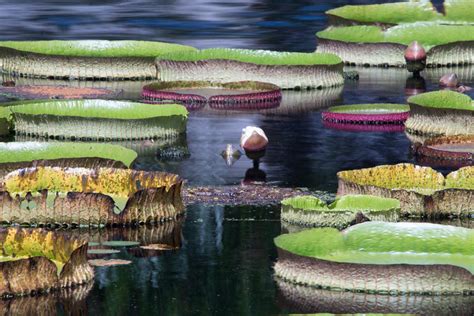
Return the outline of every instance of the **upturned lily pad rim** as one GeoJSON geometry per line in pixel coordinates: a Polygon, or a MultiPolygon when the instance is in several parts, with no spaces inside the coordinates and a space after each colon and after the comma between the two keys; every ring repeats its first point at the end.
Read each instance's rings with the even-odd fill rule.
{"type": "Polygon", "coordinates": [[[137,157],[137,153],[130,149],[121,146],[104,143],[91,143],[69,142],[9,142],[5,143],[0,143],[0,163],[7,163],[28,162],[40,160],[73,159],[71,158],[98,158],[109,159],[122,162],[126,167],[130,167],[137,157]]]}
{"type": "Polygon", "coordinates": [[[408,264],[423,265],[448,264],[464,268],[474,274],[474,243],[470,242],[474,237],[474,229],[426,223],[410,223],[366,222],[349,227],[342,231],[332,228],[318,228],[305,230],[297,233],[280,235],[274,239],[275,245],[279,248],[290,252],[296,255],[334,262],[368,265],[408,264]]]}
{"type": "Polygon", "coordinates": [[[416,105],[428,108],[439,109],[446,109],[461,110],[474,111],[474,103],[471,98],[467,95],[460,93],[448,90],[443,90],[441,91],[437,91],[429,92],[413,96],[407,99],[409,104],[416,105]]]}
{"type": "Polygon", "coordinates": [[[85,100],[74,100],[65,100],[41,101],[37,103],[29,102],[24,104],[18,103],[14,106],[10,106],[10,109],[13,114],[19,114],[37,116],[45,115],[71,117],[96,118],[126,120],[136,120],[160,117],[182,116],[186,119],[188,112],[184,106],[177,104],[165,104],[155,105],[143,103],[124,101],[116,101],[95,99],[85,100]]]}
{"type": "Polygon", "coordinates": [[[167,54],[179,51],[192,51],[197,49],[190,46],[163,42],[127,40],[58,40],[43,40],[41,41],[0,41],[0,48],[5,47],[15,49],[20,51],[50,55],[78,57],[103,57],[107,58],[124,57],[156,57],[163,54],[167,54]]]}
{"type": "Polygon", "coordinates": [[[389,165],[380,165],[375,167],[341,171],[337,173],[337,177],[342,180],[364,186],[378,187],[390,190],[401,190],[413,192],[423,195],[431,195],[438,191],[441,191],[447,189],[465,189],[474,190],[474,187],[466,188],[468,184],[465,180],[468,178],[471,171],[474,173],[474,166],[463,167],[444,176],[435,170],[429,167],[416,165],[408,163],[399,163],[401,164],[389,165]],[[381,185],[372,183],[365,183],[362,181],[353,180],[354,173],[363,172],[370,172],[372,178],[376,178],[375,171],[384,171],[393,169],[393,172],[398,172],[397,168],[410,168],[423,170],[430,174],[430,178],[436,182],[427,184],[427,187],[423,188],[417,187],[418,188],[410,187],[393,187],[386,185],[381,185]]]}
{"type": "Polygon", "coordinates": [[[375,115],[391,113],[399,113],[411,111],[409,105],[403,104],[379,103],[381,104],[364,104],[344,105],[329,107],[326,112],[338,113],[359,114],[360,111],[375,110],[379,110],[381,113],[364,113],[364,115],[369,115],[373,114],[375,115]]]}
{"type": "MultiPolygon", "coordinates": [[[[148,89],[146,90],[156,91],[168,89],[193,88],[197,89],[202,88],[230,89],[235,90],[245,90],[268,91],[279,90],[281,88],[276,85],[269,83],[254,81],[249,81],[227,82],[226,83],[206,81],[159,81],[144,86],[142,90],[148,89]]],[[[179,91],[175,91],[173,92],[179,93],[179,91]]]]}
{"type": "Polygon", "coordinates": [[[407,45],[416,40],[427,50],[435,46],[448,44],[458,42],[460,43],[474,41],[474,25],[448,25],[431,22],[417,22],[415,23],[403,24],[391,27],[384,31],[380,26],[370,25],[363,25],[339,27],[330,27],[317,33],[317,37],[321,39],[339,41],[343,42],[358,43],[396,44],[407,45]]]}
{"type": "Polygon", "coordinates": [[[312,211],[319,212],[336,212],[355,211],[353,212],[362,211],[385,211],[397,209],[400,210],[400,202],[396,199],[382,197],[370,195],[348,195],[337,197],[335,201],[330,204],[327,204],[323,201],[313,196],[305,196],[303,195],[289,198],[282,200],[281,204],[285,206],[289,206],[295,209],[312,212],[312,211]]]}
{"type": "Polygon", "coordinates": [[[229,60],[260,65],[279,66],[293,66],[332,65],[337,65],[343,62],[337,55],[328,53],[306,53],[282,52],[263,50],[238,49],[224,48],[211,48],[207,49],[194,51],[183,51],[157,57],[157,62],[164,60],[173,61],[194,62],[208,60],[229,60]]]}

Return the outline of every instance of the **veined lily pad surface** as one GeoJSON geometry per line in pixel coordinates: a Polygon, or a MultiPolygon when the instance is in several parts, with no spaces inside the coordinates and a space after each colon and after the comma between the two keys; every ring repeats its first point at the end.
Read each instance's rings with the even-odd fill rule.
{"type": "Polygon", "coordinates": [[[359,104],[355,105],[346,105],[330,107],[328,110],[322,113],[323,120],[331,122],[340,123],[369,124],[402,124],[408,117],[410,108],[406,105],[400,104],[359,104]]]}
{"type": "Polygon", "coordinates": [[[341,232],[333,228],[318,228],[279,236],[274,240],[280,254],[275,267],[276,275],[285,280],[295,283],[337,290],[344,290],[385,294],[400,294],[413,293],[433,295],[468,294],[474,293],[474,230],[470,229],[426,223],[400,223],[368,222],[353,226],[341,232]]]}
{"type": "Polygon", "coordinates": [[[282,97],[281,92],[279,87],[275,85],[261,82],[247,81],[224,83],[218,83],[206,81],[173,81],[169,82],[158,82],[145,86],[142,91],[142,98],[147,101],[154,102],[162,102],[166,100],[182,104],[189,110],[200,109],[206,105],[216,109],[231,110],[261,109],[279,107],[282,97]]]}
{"type": "Polygon", "coordinates": [[[405,67],[404,53],[408,45],[414,41],[418,41],[427,51],[427,66],[448,66],[460,64],[474,64],[474,25],[448,25],[431,22],[419,22],[399,25],[385,30],[378,26],[364,26],[332,27],[317,33],[318,41],[317,52],[337,54],[346,64],[382,66],[390,66],[405,67]]]}
{"type": "Polygon", "coordinates": [[[17,170],[5,176],[0,194],[1,204],[4,205],[1,221],[10,223],[31,224],[50,224],[92,226],[119,224],[125,225],[130,224],[151,223],[174,219],[185,211],[180,196],[182,181],[178,176],[166,173],[138,171],[127,169],[101,168],[97,169],[46,167],[38,167],[17,170]]]}
{"type": "Polygon", "coordinates": [[[338,195],[355,194],[369,194],[398,199],[401,204],[402,213],[412,216],[439,217],[452,215],[459,216],[468,216],[474,213],[474,167],[465,167],[451,173],[445,177],[440,173],[428,167],[422,167],[406,163],[394,165],[384,165],[370,168],[337,172],[339,182],[338,195]]]}
{"type": "Polygon", "coordinates": [[[78,40],[80,41],[6,41],[0,42],[0,66],[5,71],[14,75],[45,78],[92,79],[107,79],[111,80],[124,79],[156,79],[157,75],[154,63],[154,58],[160,55],[181,51],[194,51],[194,47],[158,42],[134,41],[78,40]]]}
{"type": "Polygon", "coordinates": [[[119,101],[91,100],[66,100],[62,101],[55,101],[23,104],[10,107],[14,117],[16,133],[44,137],[50,137],[84,139],[112,139],[116,140],[131,139],[147,139],[175,137],[185,132],[188,112],[182,105],[173,104],[155,105],[131,102],[119,101]]]}
{"type": "Polygon", "coordinates": [[[342,85],[344,81],[342,70],[342,63],[339,57],[333,54],[303,53],[280,52],[259,50],[231,49],[224,49],[217,48],[186,52],[180,52],[158,57],[156,63],[161,81],[193,81],[232,82],[249,80],[272,83],[283,89],[306,88],[321,88],[342,85]]]}
{"type": "Polygon", "coordinates": [[[406,127],[408,132],[416,134],[420,134],[433,136],[448,135],[474,134],[474,103],[470,97],[466,95],[447,90],[439,91],[426,93],[411,97],[408,100],[411,109],[410,116],[406,123],[406,127]]]}
{"type": "Polygon", "coordinates": [[[0,249],[2,253],[0,267],[3,277],[0,283],[0,292],[1,296],[12,295],[27,295],[33,292],[44,291],[60,288],[70,287],[89,282],[93,279],[93,269],[88,265],[86,256],[87,248],[87,242],[76,239],[70,239],[56,233],[39,229],[33,230],[14,228],[0,229],[0,249]]]}
{"type": "Polygon", "coordinates": [[[337,199],[329,205],[317,198],[312,196],[299,196],[286,199],[282,201],[281,220],[293,224],[314,227],[335,227],[341,229],[353,224],[365,221],[397,221],[399,218],[400,206],[400,202],[395,199],[376,197],[378,196],[352,195],[347,195],[337,199]]]}
{"type": "Polygon", "coordinates": [[[133,150],[127,149],[121,146],[115,145],[96,143],[60,142],[10,142],[8,143],[0,143],[0,173],[1,177],[14,170],[27,167],[51,165],[57,166],[68,167],[76,166],[77,167],[118,167],[123,168],[130,167],[138,155],[133,150]]]}

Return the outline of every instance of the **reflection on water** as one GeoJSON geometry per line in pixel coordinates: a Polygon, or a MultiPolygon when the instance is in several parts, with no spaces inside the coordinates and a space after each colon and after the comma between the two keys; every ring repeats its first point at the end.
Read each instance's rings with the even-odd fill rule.
{"type": "Polygon", "coordinates": [[[474,312],[474,296],[465,296],[461,295],[447,296],[436,296],[416,295],[402,296],[380,295],[339,291],[331,291],[291,284],[287,282],[277,279],[278,295],[278,301],[282,308],[293,313],[333,313],[337,314],[370,313],[432,315],[472,315],[474,312]]]}

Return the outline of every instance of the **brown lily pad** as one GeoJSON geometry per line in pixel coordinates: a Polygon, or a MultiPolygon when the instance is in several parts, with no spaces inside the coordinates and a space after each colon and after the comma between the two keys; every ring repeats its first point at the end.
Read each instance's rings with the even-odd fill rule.
{"type": "Polygon", "coordinates": [[[179,247],[167,244],[159,243],[157,244],[152,244],[144,246],[139,247],[146,250],[155,250],[159,251],[174,250],[179,249],[179,247]]]}
{"type": "Polygon", "coordinates": [[[116,259],[94,259],[88,261],[90,265],[98,267],[114,266],[119,265],[127,265],[131,263],[132,262],[128,260],[116,259]]]}
{"type": "Polygon", "coordinates": [[[81,87],[58,86],[40,85],[34,86],[26,85],[24,86],[5,86],[0,88],[0,94],[12,99],[17,99],[21,100],[30,99],[82,99],[87,98],[91,99],[98,98],[108,98],[116,96],[117,92],[111,90],[99,88],[81,87]]]}

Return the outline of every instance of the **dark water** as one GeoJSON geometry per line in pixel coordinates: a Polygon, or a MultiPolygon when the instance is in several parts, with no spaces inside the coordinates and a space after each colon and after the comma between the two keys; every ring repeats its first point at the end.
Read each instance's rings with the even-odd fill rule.
{"type": "MultiPolygon", "coordinates": [[[[182,230],[182,249],[140,259],[124,249],[115,257],[134,261],[131,265],[96,269],[96,280],[90,292],[82,291],[73,305],[69,299],[56,305],[61,315],[76,312],[106,315],[184,315],[264,315],[300,311],[335,312],[329,303],[308,310],[287,302],[287,294],[278,291],[272,276],[272,266],[277,256],[272,239],[281,233],[278,208],[204,206],[190,206],[182,230]]],[[[341,170],[404,162],[415,162],[410,153],[410,142],[403,132],[355,132],[326,128],[321,121],[321,109],[332,105],[382,102],[405,103],[405,87],[413,84],[405,70],[356,69],[360,74],[360,81],[347,81],[344,88],[324,91],[285,92],[283,104],[279,108],[260,112],[225,113],[206,109],[190,113],[187,140],[190,157],[180,161],[162,161],[152,155],[141,155],[137,168],[175,172],[187,179],[190,184],[225,185],[241,183],[253,162],[244,156],[229,168],[220,155],[226,144],[238,145],[241,129],[247,125],[257,125],[264,129],[271,142],[259,168],[266,174],[266,182],[282,186],[301,186],[333,192],[337,189],[336,173],[341,170]]],[[[0,27],[3,40],[52,39],[140,39],[176,42],[202,48],[216,46],[298,51],[314,51],[316,42],[313,34],[326,26],[325,10],[345,4],[361,4],[373,1],[182,1],[74,1],[0,1],[0,27]]],[[[121,83],[120,89],[125,89],[124,98],[133,99],[138,97],[142,83],[121,83]]],[[[426,90],[433,90],[443,71],[433,70],[424,74],[426,90]]],[[[465,84],[474,85],[473,69],[456,69],[465,84]]],[[[395,304],[391,312],[411,312],[410,308],[395,304]]],[[[472,301],[453,302],[455,306],[472,306],[472,301]]],[[[324,293],[314,293],[314,302],[323,301],[324,293]]],[[[349,302],[346,311],[353,312],[358,305],[349,302]]],[[[45,83],[23,79],[18,83],[45,83]]],[[[359,312],[369,311],[363,308],[359,312]]]]}

